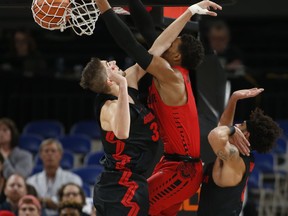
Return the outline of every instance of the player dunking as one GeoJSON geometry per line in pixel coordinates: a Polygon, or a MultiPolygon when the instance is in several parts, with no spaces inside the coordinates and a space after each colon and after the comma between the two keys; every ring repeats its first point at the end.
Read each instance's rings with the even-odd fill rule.
{"type": "Polygon", "coordinates": [[[129,29],[115,14],[112,10],[107,0],[96,0],[96,3],[102,15],[101,15],[108,29],[115,40],[144,70],[153,75],[153,82],[150,88],[148,104],[153,110],[156,116],[160,126],[160,133],[164,146],[164,150],[165,154],[157,165],[152,176],[148,180],[149,183],[150,215],[167,215],[171,216],[176,215],[182,202],[193,195],[199,187],[202,179],[202,163],[200,157],[200,138],[197,112],[188,72],[189,69],[194,69],[201,61],[204,54],[201,43],[193,37],[189,35],[184,35],[177,37],[185,25],[195,13],[215,16],[217,13],[207,10],[211,8],[218,10],[222,8],[213,2],[209,1],[203,1],[191,6],[177,19],[161,33],[148,52],[134,38],[129,29]]]}
{"type": "Polygon", "coordinates": [[[251,114],[250,119],[232,127],[237,100],[254,97],[261,93],[263,89],[252,88],[254,89],[246,89],[235,91],[232,95],[220,119],[218,127],[214,128],[208,135],[209,142],[213,150],[217,156],[215,162],[208,164],[205,170],[201,189],[199,207],[197,214],[199,216],[238,216],[242,210],[243,198],[244,192],[246,188],[247,180],[254,167],[254,156],[249,154],[248,141],[250,142],[250,149],[262,153],[268,152],[273,146],[281,131],[278,125],[268,116],[263,114],[263,110],[255,109],[251,114]]]}
{"type": "Polygon", "coordinates": [[[118,69],[115,61],[101,61],[96,58],[92,58],[83,71],[80,84],[83,88],[87,88],[96,93],[101,93],[97,96],[96,109],[97,119],[101,127],[101,140],[103,144],[106,159],[102,160],[105,170],[95,184],[94,193],[94,204],[97,210],[97,215],[122,216],[147,216],[149,207],[148,189],[147,180],[144,175],[147,170],[151,166],[157,147],[159,137],[158,128],[154,115],[143,105],[139,102],[138,98],[137,81],[141,77],[140,73],[131,73],[136,66],[132,67],[124,72],[118,69]]]}

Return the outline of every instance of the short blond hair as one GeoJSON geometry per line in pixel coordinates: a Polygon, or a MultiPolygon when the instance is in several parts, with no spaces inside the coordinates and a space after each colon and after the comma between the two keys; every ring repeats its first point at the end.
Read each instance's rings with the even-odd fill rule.
{"type": "Polygon", "coordinates": [[[40,154],[41,152],[44,147],[45,146],[50,145],[48,144],[55,143],[57,147],[57,148],[59,151],[59,152],[63,153],[63,148],[61,142],[57,139],[53,138],[49,138],[44,140],[43,140],[41,144],[40,145],[39,150],[40,154]]]}

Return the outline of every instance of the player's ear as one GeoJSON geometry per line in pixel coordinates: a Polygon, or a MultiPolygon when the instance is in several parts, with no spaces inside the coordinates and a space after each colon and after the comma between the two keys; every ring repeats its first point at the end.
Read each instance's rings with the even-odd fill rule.
{"type": "Polygon", "coordinates": [[[173,57],[173,60],[178,63],[181,63],[181,53],[175,53],[173,57]]]}

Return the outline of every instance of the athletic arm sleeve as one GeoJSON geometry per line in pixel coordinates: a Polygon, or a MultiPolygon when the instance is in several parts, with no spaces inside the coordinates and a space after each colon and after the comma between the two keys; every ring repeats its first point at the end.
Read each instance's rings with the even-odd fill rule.
{"type": "Polygon", "coordinates": [[[148,67],[152,60],[153,56],[150,54],[148,52],[141,44],[137,42],[132,33],[125,23],[116,15],[112,9],[108,10],[102,14],[102,18],[104,21],[110,33],[118,45],[132,58],[140,65],[142,69],[146,70],[147,66],[148,67]]]}
{"type": "Polygon", "coordinates": [[[145,7],[142,3],[141,0],[128,0],[129,8],[130,13],[133,21],[136,27],[140,33],[144,38],[146,41],[148,45],[150,48],[158,36],[158,34],[155,29],[155,26],[153,20],[151,16],[148,12],[145,7]]]}

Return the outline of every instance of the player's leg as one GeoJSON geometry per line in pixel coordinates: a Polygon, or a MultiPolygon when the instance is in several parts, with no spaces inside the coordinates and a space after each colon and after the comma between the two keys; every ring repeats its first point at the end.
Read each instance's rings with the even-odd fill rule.
{"type": "Polygon", "coordinates": [[[197,163],[190,163],[170,161],[166,161],[162,159],[157,165],[154,172],[150,178],[148,179],[150,207],[149,214],[154,216],[155,215],[175,215],[178,211],[181,204],[185,199],[189,198],[194,195],[197,191],[200,185],[202,178],[202,166],[201,162],[197,163]]]}
{"type": "Polygon", "coordinates": [[[95,184],[94,189],[93,203],[97,211],[100,215],[111,216],[147,216],[149,208],[148,191],[148,185],[146,179],[142,176],[129,172],[106,171],[101,174],[101,178],[97,180],[95,184]]]}

